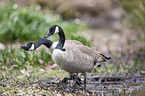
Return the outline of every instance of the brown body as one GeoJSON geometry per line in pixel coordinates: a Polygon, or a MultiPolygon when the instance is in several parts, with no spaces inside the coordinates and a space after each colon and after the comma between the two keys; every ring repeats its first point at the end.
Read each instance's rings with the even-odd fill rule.
{"type": "MultiPolygon", "coordinates": [[[[59,67],[72,74],[73,73],[81,73],[90,72],[93,68],[97,61],[100,56],[101,58],[101,55],[96,51],[82,44],[73,44],[72,42],[68,42],[64,44],[64,49],[65,47],[66,51],[62,51],[59,49],[54,49],[52,55],[52,57],[55,62],[59,67]]],[[[74,39],[73,41],[75,41],[74,39]]],[[[77,40],[76,42],[78,42],[77,40]]]]}

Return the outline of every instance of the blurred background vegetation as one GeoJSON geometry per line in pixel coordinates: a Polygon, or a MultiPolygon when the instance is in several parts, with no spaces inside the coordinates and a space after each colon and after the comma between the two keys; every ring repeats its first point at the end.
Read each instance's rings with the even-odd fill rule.
{"type": "MultiPolygon", "coordinates": [[[[3,74],[0,74],[0,80],[4,80],[8,78],[13,78],[18,79],[17,76],[22,76],[24,70],[31,72],[30,69],[42,69],[49,72],[53,68],[48,68],[48,65],[53,66],[53,62],[54,63],[48,50],[44,47],[39,48],[37,51],[32,52],[28,52],[20,49],[20,45],[22,45],[30,41],[35,42],[39,39],[44,37],[47,32],[49,27],[54,24],[57,24],[61,26],[65,32],[66,36],[66,39],[78,40],[86,45],[111,56],[112,60],[108,64],[103,66],[100,68],[96,68],[92,71],[99,74],[105,73],[103,74],[126,74],[135,73],[142,74],[141,72],[145,70],[144,62],[145,54],[145,1],[143,0],[86,0],[82,2],[81,0],[2,0],[0,3],[0,72],[3,74]]],[[[51,40],[58,41],[58,37],[52,36],[51,40]]],[[[0,91],[4,90],[8,91],[2,87],[0,91]]],[[[53,70],[60,69],[58,68],[54,68],[53,70]]],[[[55,75],[58,75],[56,71],[55,75]]],[[[28,76],[30,78],[34,76],[28,76]]]]}

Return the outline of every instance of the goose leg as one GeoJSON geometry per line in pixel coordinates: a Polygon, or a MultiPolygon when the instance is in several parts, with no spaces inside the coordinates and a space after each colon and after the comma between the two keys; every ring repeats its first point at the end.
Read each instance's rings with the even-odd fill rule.
{"type": "Polygon", "coordinates": [[[69,73],[70,77],[66,77],[61,81],[59,82],[61,83],[65,83],[66,84],[68,80],[72,80],[74,75],[75,74],[70,74],[69,73]]]}
{"type": "Polygon", "coordinates": [[[78,84],[80,87],[81,85],[81,80],[78,76],[78,72],[77,74],[73,76],[74,83],[73,84],[73,85],[78,84]]]}
{"type": "Polygon", "coordinates": [[[73,85],[78,84],[80,87],[81,85],[81,80],[78,76],[78,72],[75,76],[75,74],[70,74],[69,73],[70,77],[66,77],[59,83],[65,83],[66,84],[68,80],[73,80],[74,81],[73,85]]]}
{"type": "Polygon", "coordinates": [[[83,93],[86,93],[86,73],[84,73],[84,90],[85,92],[83,93]]]}

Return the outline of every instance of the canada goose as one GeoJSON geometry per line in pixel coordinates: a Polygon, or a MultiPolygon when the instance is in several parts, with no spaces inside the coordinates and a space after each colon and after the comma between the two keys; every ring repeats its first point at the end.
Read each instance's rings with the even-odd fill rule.
{"type": "Polygon", "coordinates": [[[72,47],[70,43],[68,47],[67,45],[67,48],[64,47],[65,41],[65,35],[61,27],[57,25],[52,25],[49,29],[48,33],[46,34],[45,38],[49,36],[54,34],[58,34],[59,36],[59,42],[53,51],[52,56],[52,57],[56,64],[66,71],[72,74],[75,73],[82,73],[84,76],[84,87],[86,92],[86,72],[90,72],[98,61],[99,57],[103,58],[104,60],[105,61],[111,59],[109,56],[109,58],[99,52],[88,47],[84,45],[73,45],[72,47]]]}
{"type": "MultiPolygon", "coordinates": [[[[46,38],[43,38],[39,39],[36,43],[28,42],[24,45],[21,46],[21,49],[23,49],[27,51],[31,51],[36,50],[39,46],[43,44],[49,49],[51,54],[52,54],[53,50],[56,46],[58,43],[59,42],[53,42],[50,40],[44,39],[46,38]]],[[[76,84],[80,85],[80,81],[82,80],[78,77],[78,73],[77,75],[72,74],[68,74],[71,76],[69,78],[65,78],[60,82],[62,83],[66,83],[68,79],[69,80],[73,80],[72,79],[74,80],[76,84]]],[[[83,45],[81,42],[73,40],[67,40],[64,42],[66,42],[64,46],[66,49],[68,45],[69,47],[71,43],[72,47],[74,45],[83,45]]]]}

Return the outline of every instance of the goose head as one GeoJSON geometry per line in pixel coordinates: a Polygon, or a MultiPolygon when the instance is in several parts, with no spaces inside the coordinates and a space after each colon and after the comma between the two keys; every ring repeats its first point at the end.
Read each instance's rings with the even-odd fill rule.
{"type": "Polygon", "coordinates": [[[49,27],[49,30],[45,37],[45,38],[51,35],[58,34],[60,38],[59,37],[59,42],[55,48],[55,49],[59,49],[63,51],[65,51],[65,49],[63,49],[63,48],[65,41],[65,35],[61,27],[57,25],[51,25],[53,26],[49,27]]]}
{"type": "Polygon", "coordinates": [[[40,46],[43,44],[49,49],[54,49],[54,48],[56,45],[56,43],[55,43],[50,40],[44,39],[46,38],[42,38],[37,41],[38,42],[32,43],[33,42],[28,42],[24,45],[21,46],[21,49],[25,49],[23,50],[30,51],[35,50],[40,46]]]}
{"type": "Polygon", "coordinates": [[[51,25],[53,26],[49,27],[49,30],[45,37],[45,38],[51,35],[55,34],[59,34],[59,33],[61,29],[58,25],[51,25]]]}
{"type": "Polygon", "coordinates": [[[30,50],[35,50],[35,48],[34,43],[30,42],[25,43],[27,44],[21,46],[21,49],[23,49],[27,51],[30,50]]]}

